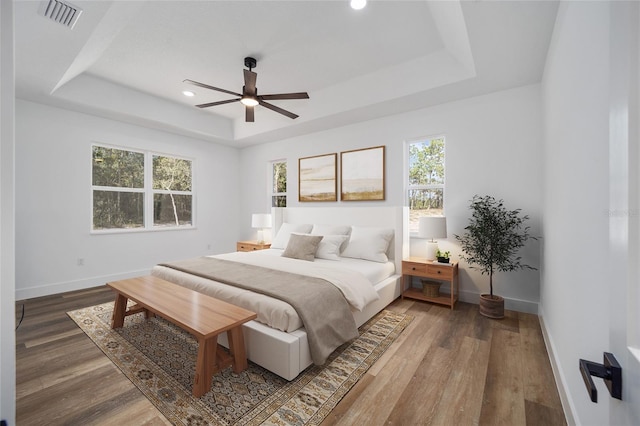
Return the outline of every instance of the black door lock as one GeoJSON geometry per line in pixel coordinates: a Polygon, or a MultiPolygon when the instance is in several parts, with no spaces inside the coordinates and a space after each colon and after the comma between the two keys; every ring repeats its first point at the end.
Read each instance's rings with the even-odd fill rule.
{"type": "Polygon", "coordinates": [[[597,403],[597,390],[591,376],[603,378],[608,389],[612,397],[618,399],[622,400],[622,369],[613,354],[604,352],[603,356],[604,360],[603,364],[599,364],[581,359],[579,361],[579,366],[584,382],[586,386],[592,402],[597,403]]]}

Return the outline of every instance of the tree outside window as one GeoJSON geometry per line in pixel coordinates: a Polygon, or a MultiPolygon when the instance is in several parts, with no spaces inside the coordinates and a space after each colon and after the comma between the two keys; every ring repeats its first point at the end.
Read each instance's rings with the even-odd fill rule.
{"type": "Polygon", "coordinates": [[[409,143],[408,203],[410,212],[409,225],[410,232],[417,232],[419,218],[423,216],[439,216],[444,214],[445,156],[445,137],[438,137],[409,143]]]}

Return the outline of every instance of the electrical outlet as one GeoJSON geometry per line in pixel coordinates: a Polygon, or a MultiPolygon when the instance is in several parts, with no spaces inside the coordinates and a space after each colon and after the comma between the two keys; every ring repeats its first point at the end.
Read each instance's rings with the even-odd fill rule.
{"type": "Polygon", "coordinates": [[[84,266],[84,258],[78,258],[77,261],[77,266],[84,266]]]}

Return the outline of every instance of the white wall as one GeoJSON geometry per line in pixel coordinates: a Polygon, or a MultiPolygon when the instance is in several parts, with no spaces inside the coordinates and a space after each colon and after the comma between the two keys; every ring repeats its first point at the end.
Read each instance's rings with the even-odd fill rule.
{"type": "Polygon", "coordinates": [[[16,107],[16,298],[21,299],[103,284],[107,281],[148,272],[153,265],[159,262],[234,250],[239,228],[237,214],[239,203],[238,167],[240,154],[237,149],[56,108],[19,100],[16,107]],[[102,235],[91,234],[91,146],[93,142],[150,150],[194,159],[195,210],[196,230],[142,232],[102,235]],[[78,266],[78,258],[84,259],[84,266],[78,266]]]}
{"type": "Polygon", "coordinates": [[[602,361],[602,352],[608,348],[608,306],[607,283],[610,278],[606,271],[611,267],[607,262],[608,253],[609,151],[609,5],[605,2],[562,2],[547,60],[543,83],[544,124],[545,129],[543,226],[544,246],[540,312],[549,340],[558,375],[566,392],[567,414],[574,417],[577,424],[608,425],[607,413],[610,398],[604,387],[599,387],[601,394],[597,405],[589,400],[578,367],[579,358],[602,361]]]}
{"type": "Polygon", "coordinates": [[[13,13],[13,2],[4,1],[0,3],[0,182],[0,337],[0,419],[6,420],[11,425],[15,424],[15,264],[15,246],[14,159],[14,114],[15,102],[13,30],[14,26],[13,13]]]}
{"type": "MultiPolygon", "coordinates": [[[[539,235],[539,226],[542,209],[541,185],[542,181],[542,121],[540,86],[534,85],[442,105],[264,145],[246,148],[241,151],[242,186],[241,225],[245,224],[243,238],[255,238],[255,232],[249,227],[251,213],[266,212],[270,203],[264,192],[267,187],[267,161],[286,158],[288,162],[288,206],[303,206],[310,203],[298,203],[298,158],[382,145],[386,145],[386,200],[382,202],[351,202],[313,203],[329,206],[345,206],[404,205],[404,141],[426,136],[446,135],[446,211],[449,240],[440,243],[441,247],[451,250],[455,260],[460,252],[452,234],[461,234],[469,218],[468,204],[474,194],[487,194],[504,199],[509,208],[522,208],[531,218],[533,233],[539,235]]],[[[520,271],[506,274],[499,274],[495,278],[494,291],[507,299],[506,307],[536,313],[539,296],[539,271],[520,271]]],[[[488,277],[479,275],[462,264],[461,283],[462,299],[477,303],[477,295],[488,290],[488,277]]],[[[534,241],[523,252],[524,260],[534,266],[539,266],[539,243],[534,241]]],[[[413,255],[419,255],[419,245],[425,240],[415,240],[413,255]]]]}

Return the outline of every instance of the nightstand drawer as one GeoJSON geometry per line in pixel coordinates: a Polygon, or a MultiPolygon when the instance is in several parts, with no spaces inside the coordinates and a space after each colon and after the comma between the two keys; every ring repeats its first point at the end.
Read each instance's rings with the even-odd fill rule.
{"type": "Polygon", "coordinates": [[[452,277],[453,267],[449,266],[431,265],[426,265],[426,272],[428,276],[435,277],[442,277],[442,279],[450,280],[452,277]]]}
{"type": "Polygon", "coordinates": [[[262,243],[247,241],[238,241],[237,244],[237,251],[243,252],[247,252],[267,249],[270,248],[271,243],[262,243]]]}
{"type": "Polygon", "coordinates": [[[406,275],[425,275],[427,272],[427,265],[423,263],[417,263],[402,261],[402,273],[406,275]]]}

